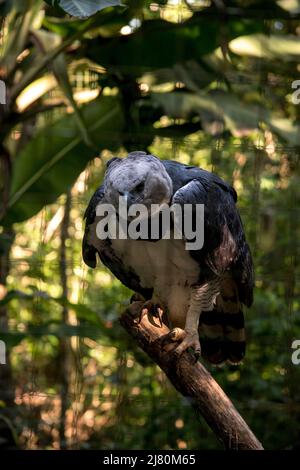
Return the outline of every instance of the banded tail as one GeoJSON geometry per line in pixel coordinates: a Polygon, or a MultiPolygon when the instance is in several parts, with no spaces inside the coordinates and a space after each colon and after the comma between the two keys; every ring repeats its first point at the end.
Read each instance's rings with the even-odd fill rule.
{"type": "Polygon", "coordinates": [[[245,339],[244,318],[240,303],[236,284],[233,279],[227,278],[222,280],[220,292],[216,300],[216,304],[214,309],[210,311],[203,311],[200,316],[199,333],[203,357],[213,364],[218,365],[227,362],[234,364],[241,362],[245,355],[245,339]]]}

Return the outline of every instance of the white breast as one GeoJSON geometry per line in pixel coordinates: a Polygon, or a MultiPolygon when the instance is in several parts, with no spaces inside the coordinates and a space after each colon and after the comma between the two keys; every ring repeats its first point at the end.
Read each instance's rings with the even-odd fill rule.
{"type": "MultiPolygon", "coordinates": [[[[191,286],[196,283],[199,278],[200,270],[198,263],[192,259],[185,247],[185,240],[176,240],[171,238],[170,240],[159,240],[155,242],[125,239],[115,239],[111,240],[113,250],[126,266],[131,267],[138,276],[142,287],[149,288],[153,288],[155,301],[168,308],[169,318],[174,326],[184,326],[185,318],[190,302],[191,290],[191,286]]],[[[100,252],[103,248],[103,241],[99,240],[96,235],[96,231],[97,217],[90,229],[89,243],[93,244],[100,252]]]]}
{"type": "Polygon", "coordinates": [[[190,256],[185,247],[184,241],[171,239],[172,240],[160,240],[156,242],[127,240],[112,240],[112,246],[117,255],[121,257],[125,265],[129,266],[138,274],[140,281],[142,287],[153,287],[155,299],[163,305],[168,307],[172,323],[177,326],[182,326],[189,305],[191,292],[191,286],[198,281],[200,269],[198,265],[190,256]]]}

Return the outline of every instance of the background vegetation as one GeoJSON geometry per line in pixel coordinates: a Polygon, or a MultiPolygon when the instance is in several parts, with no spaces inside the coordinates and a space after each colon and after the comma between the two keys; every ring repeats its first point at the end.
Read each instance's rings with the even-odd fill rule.
{"type": "Polygon", "coordinates": [[[0,446],[26,448],[211,449],[220,448],[214,436],[202,420],[196,421],[190,405],[174,391],[163,375],[129,339],[118,323],[118,317],[131,295],[102,265],[95,271],[86,268],[80,256],[84,210],[90,197],[102,179],[106,160],[115,154],[124,155],[134,149],[145,149],[161,157],[194,164],[215,172],[233,184],[239,195],[239,206],[255,261],[256,283],[254,306],[246,313],[248,345],[246,360],[242,366],[211,369],[213,373],[267,449],[300,448],[300,366],[291,364],[292,341],[300,338],[300,268],[299,261],[300,213],[299,128],[300,106],[292,100],[292,82],[300,78],[300,5],[298,0],[231,0],[226,2],[205,0],[129,0],[98,11],[101,1],[95,1],[95,14],[86,18],[70,17],[56,2],[35,0],[0,0],[1,46],[0,78],[6,83],[6,105],[0,105],[0,188],[2,195],[0,239],[0,338],[7,344],[7,364],[0,366],[0,446]]]}

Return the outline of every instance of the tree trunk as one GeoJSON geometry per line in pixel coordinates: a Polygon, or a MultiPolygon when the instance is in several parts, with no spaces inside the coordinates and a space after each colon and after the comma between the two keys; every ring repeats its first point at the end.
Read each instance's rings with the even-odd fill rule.
{"type": "MultiPolygon", "coordinates": [[[[5,347],[5,364],[0,364],[0,401],[5,404],[5,407],[0,410],[0,445],[1,449],[11,449],[15,448],[17,444],[13,430],[13,423],[15,416],[14,400],[15,396],[15,390],[10,359],[10,351],[5,347]]],[[[0,301],[6,294],[6,287],[7,277],[9,273],[10,265],[10,256],[11,248],[14,238],[14,233],[12,229],[7,228],[2,233],[0,237],[0,301]]],[[[9,329],[8,318],[8,309],[6,305],[0,307],[0,340],[2,340],[1,333],[7,333],[9,329]]]]}
{"type": "MultiPolygon", "coordinates": [[[[68,398],[69,388],[70,364],[70,340],[66,337],[62,337],[60,340],[60,361],[61,369],[60,373],[61,387],[60,393],[61,403],[59,433],[60,439],[60,447],[62,450],[67,448],[66,437],[66,421],[69,402],[68,398]]],[[[68,231],[69,227],[71,204],[71,195],[68,191],[66,198],[64,212],[64,216],[62,221],[61,230],[60,262],[60,277],[62,289],[62,294],[63,298],[68,299],[67,270],[67,262],[66,243],[69,235],[68,231]]],[[[68,325],[69,321],[69,313],[68,309],[65,305],[62,309],[62,325],[68,325]]]]}

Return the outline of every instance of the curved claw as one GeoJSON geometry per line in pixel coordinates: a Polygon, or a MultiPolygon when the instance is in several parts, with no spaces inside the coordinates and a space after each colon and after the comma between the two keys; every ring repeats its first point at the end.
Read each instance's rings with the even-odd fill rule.
{"type": "Polygon", "coordinates": [[[201,347],[200,345],[200,349],[195,350],[194,352],[195,362],[199,361],[198,360],[198,358],[199,360],[202,354],[201,347]]]}
{"type": "Polygon", "coordinates": [[[162,318],[164,313],[163,310],[159,304],[155,304],[150,300],[144,303],[142,307],[138,318],[135,322],[140,323],[145,315],[147,315],[149,321],[152,325],[158,327],[156,326],[162,327],[163,323],[162,318]],[[158,318],[159,322],[159,326],[154,320],[154,318],[158,318]]]}

